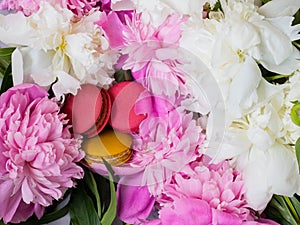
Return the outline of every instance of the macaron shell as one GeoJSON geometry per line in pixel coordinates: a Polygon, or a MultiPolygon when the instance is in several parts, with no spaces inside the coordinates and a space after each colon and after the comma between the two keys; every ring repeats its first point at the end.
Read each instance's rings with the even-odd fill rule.
{"type": "Polygon", "coordinates": [[[99,116],[102,109],[102,96],[100,91],[96,86],[88,84],[84,84],[78,92],[76,96],[73,96],[72,107],[72,119],[73,129],[75,133],[83,134],[84,133],[92,127],[95,126],[97,119],[99,116]]]}
{"type": "Polygon", "coordinates": [[[98,135],[94,137],[88,139],[84,142],[82,147],[86,154],[86,160],[91,163],[94,162],[102,162],[102,158],[106,159],[110,163],[114,165],[120,165],[124,163],[129,160],[132,154],[131,146],[132,142],[132,138],[130,135],[118,132],[111,129],[106,129],[98,135]]]}
{"type": "Polygon", "coordinates": [[[105,127],[110,117],[111,111],[111,100],[107,90],[103,89],[101,89],[102,106],[98,117],[94,125],[88,130],[84,133],[88,138],[91,137],[98,135],[105,127]]]}
{"type": "Polygon", "coordinates": [[[136,82],[124,81],[126,82],[121,82],[111,87],[108,91],[112,102],[112,106],[111,117],[109,123],[113,128],[119,131],[127,133],[138,132],[140,123],[147,117],[147,115],[141,114],[136,114],[134,108],[135,108],[135,104],[141,94],[146,90],[143,86],[136,82]]]}

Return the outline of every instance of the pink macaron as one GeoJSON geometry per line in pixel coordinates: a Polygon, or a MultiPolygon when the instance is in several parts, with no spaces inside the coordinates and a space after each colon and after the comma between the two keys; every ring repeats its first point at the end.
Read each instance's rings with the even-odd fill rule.
{"type": "Polygon", "coordinates": [[[89,138],[97,135],[103,130],[107,123],[109,119],[111,111],[111,101],[108,92],[104,89],[100,90],[97,86],[89,84],[84,84],[75,96],[71,95],[67,98],[65,104],[63,108],[63,112],[67,114],[67,118],[71,121],[73,128],[74,133],[81,134],[89,138]]]}
{"type": "Polygon", "coordinates": [[[121,132],[128,133],[138,132],[140,123],[148,116],[144,114],[137,114],[135,111],[135,105],[142,93],[146,90],[143,86],[136,82],[132,81],[125,81],[117,84],[113,86],[108,90],[112,103],[112,107],[111,116],[109,122],[113,129],[115,129],[121,132]]]}

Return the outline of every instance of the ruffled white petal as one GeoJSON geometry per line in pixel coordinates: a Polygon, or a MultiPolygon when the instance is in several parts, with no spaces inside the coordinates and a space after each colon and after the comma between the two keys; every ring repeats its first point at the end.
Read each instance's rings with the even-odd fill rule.
{"type": "Polygon", "coordinates": [[[300,7],[300,1],[298,0],[273,0],[271,1],[270,1],[259,8],[258,12],[263,15],[270,18],[274,17],[287,16],[292,16],[297,12],[300,7]]]}

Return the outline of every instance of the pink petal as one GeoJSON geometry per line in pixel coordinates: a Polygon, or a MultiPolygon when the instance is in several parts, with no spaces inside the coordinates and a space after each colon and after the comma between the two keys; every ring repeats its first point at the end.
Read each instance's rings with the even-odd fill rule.
{"type": "Polygon", "coordinates": [[[140,179],[142,177],[139,175],[135,176],[129,176],[121,178],[117,190],[117,194],[118,204],[117,213],[121,220],[125,221],[127,223],[134,224],[146,219],[152,211],[155,201],[154,197],[150,195],[149,191],[147,186],[133,186],[125,185],[124,183],[129,184],[131,181],[136,182],[136,179],[140,179]]]}

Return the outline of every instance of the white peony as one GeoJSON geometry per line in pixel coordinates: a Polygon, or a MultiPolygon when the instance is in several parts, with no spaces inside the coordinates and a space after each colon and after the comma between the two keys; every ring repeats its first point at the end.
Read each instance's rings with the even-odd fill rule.
{"type": "Polygon", "coordinates": [[[300,94],[295,87],[300,84],[299,72],[297,72],[290,80],[287,84],[277,86],[269,84],[265,81],[261,81],[258,91],[259,98],[258,103],[246,114],[240,119],[234,120],[227,129],[223,140],[222,149],[219,153],[218,160],[223,159],[231,159],[232,163],[243,175],[247,189],[246,195],[249,205],[256,210],[260,210],[264,209],[271,198],[273,194],[291,196],[295,193],[300,193],[300,179],[295,151],[293,147],[297,138],[300,137],[300,128],[292,123],[290,115],[291,105],[290,101],[296,100],[300,98],[300,94]]]}
{"type": "MultiPolygon", "coordinates": [[[[300,61],[296,59],[300,57],[299,51],[292,45],[292,41],[299,38],[298,32],[300,31],[300,26],[291,26],[292,17],[288,15],[269,18],[259,13],[259,9],[254,3],[254,1],[242,1],[231,0],[227,1],[221,1],[223,12],[210,12],[210,19],[202,19],[201,14],[194,13],[195,9],[188,10],[189,19],[183,28],[183,34],[180,46],[190,51],[200,58],[211,69],[212,73],[219,84],[223,94],[229,114],[229,119],[241,118],[246,113],[258,102],[257,89],[260,83],[262,77],[257,61],[269,70],[277,73],[290,74],[300,67],[300,61]]],[[[268,7],[263,6],[263,12],[269,11],[268,7]]]]}
{"type": "Polygon", "coordinates": [[[28,17],[23,16],[21,13],[11,14],[6,16],[0,15],[0,32],[4,35],[1,35],[0,40],[8,45],[18,47],[12,59],[12,63],[13,75],[15,83],[28,82],[34,82],[42,86],[49,87],[54,81],[53,90],[58,99],[64,94],[69,93],[75,94],[82,83],[89,83],[96,84],[102,87],[108,87],[113,80],[112,76],[114,71],[112,66],[117,62],[118,55],[110,50],[108,42],[99,27],[95,24],[100,18],[102,12],[95,12],[79,20],[74,17],[72,12],[57,5],[54,6],[46,2],[42,2],[39,11],[28,17]],[[11,21],[8,26],[7,21],[11,21]]]}

